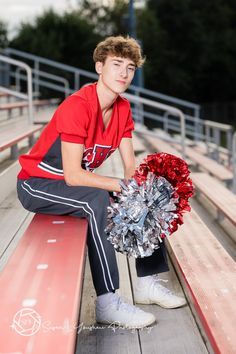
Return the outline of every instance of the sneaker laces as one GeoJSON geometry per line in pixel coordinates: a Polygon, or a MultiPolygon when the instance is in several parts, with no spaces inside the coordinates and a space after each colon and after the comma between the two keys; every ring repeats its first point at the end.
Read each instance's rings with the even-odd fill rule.
{"type": "Polygon", "coordinates": [[[116,304],[116,309],[119,310],[123,310],[129,313],[132,313],[143,312],[142,310],[135,306],[126,302],[117,294],[116,293],[112,302],[116,304]]]}
{"type": "Polygon", "coordinates": [[[151,286],[155,287],[157,285],[160,291],[161,290],[164,296],[165,295],[173,295],[172,291],[160,284],[162,282],[166,283],[169,281],[164,279],[159,278],[159,276],[157,275],[153,275],[152,277],[152,281],[151,286]]]}

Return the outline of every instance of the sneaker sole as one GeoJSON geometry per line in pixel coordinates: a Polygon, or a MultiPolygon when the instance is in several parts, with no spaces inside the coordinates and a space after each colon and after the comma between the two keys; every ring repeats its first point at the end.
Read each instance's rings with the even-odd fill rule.
{"type": "Polygon", "coordinates": [[[184,306],[188,303],[186,302],[184,303],[176,306],[176,305],[171,306],[167,306],[162,304],[158,302],[154,302],[149,300],[139,300],[135,299],[135,303],[140,304],[150,305],[154,304],[158,305],[163,308],[170,309],[179,308],[184,306]]]}

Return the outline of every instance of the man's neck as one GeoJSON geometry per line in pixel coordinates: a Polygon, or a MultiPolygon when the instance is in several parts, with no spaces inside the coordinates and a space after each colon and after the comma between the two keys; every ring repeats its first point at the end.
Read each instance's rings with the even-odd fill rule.
{"type": "Polygon", "coordinates": [[[96,89],[97,89],[97,93],[100,105],[102,112],[105,112],[111,108],[118,96],[118,94],[114,93],[105,87],[103,83],[98,81],[96,89]]]}

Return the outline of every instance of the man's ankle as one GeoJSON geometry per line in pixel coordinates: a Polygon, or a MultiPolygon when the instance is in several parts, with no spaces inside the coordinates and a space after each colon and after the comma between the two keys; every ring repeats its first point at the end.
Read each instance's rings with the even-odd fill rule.
{"type": "Polygon", "coordinates": [[[115,292],[109,292],[98,296],[97,299],[97,303],[99,306],[103,306],[104,307],[111,303],[113,300],[114,302],[114,298],[118,296],[117,295],[115,292]]]}

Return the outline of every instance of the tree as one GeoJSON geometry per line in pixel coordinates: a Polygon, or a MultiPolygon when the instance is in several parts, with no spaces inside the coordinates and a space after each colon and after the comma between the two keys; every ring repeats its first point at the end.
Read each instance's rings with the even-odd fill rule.
{"type": "Polygon", "coordinates": [[[128,4],[128,0],[115,0],[111,2],[104,4],[103,0],[83,0],[80,4],[80,11],[83,17],[89,19],[90,23],[94,25],[96,32],[104,37],[112,35],[127,34],[128,30],[127,25],[128,4]]]}
{"type": "MultiPolygon", "coordinates": [[[[219,101],[235,99],[236,93],[236,65],[235,61],[236,47],[236,29],[235,25],[236,9],[236,3],[232,0],[210,0],[206,1],[202,0],[194,1],[196,0],[148,0],[148,7],[157,21],[162,32],[161,41],[152,42],[156,49],[155,54],[160,60],[154,59],[156,66],[152,65],[152,58],[150,58],[150,65],[152,66],[153,78],[150,84],[153,88],[158,87],[158,89],[167,93],[184,98],[201,102],[214,100],[219,101]]],[[[145,54],[149,55],[149,51],[145,54]]]]}
{"type": "MultiPolygon", "coordinates": [[[[157,0],[148,0],[146,8],[136,11],[137,17],[137,33],[143,44],[143,51],[147,58],[144,68],[146,87],[185,99],[200,102],[235,100],[236,92],[236,29],[235,25],[236,13],[236,2],[232,0],[157,0]]],[[[81,0],[77,10],[67,12],[63,15],[59,15],[50,10],[39,16],[33,24],[27,23],[22,24],[19,33],[10,44],[13,47],[89,70],[93,70],[92,52],[97,42],[108,35],[128,34],[127,16],[128,12],[128,0],[112,0],[106,6],[102,0],[81,0]]]]}
{"type": "Polygon", "coordinates": [[[47,10],[46,12],[36,18],[35,23],[22,23],[19,32],[15,38],[11,41],[10,46],[15,48],[21,50],[74,66],[90,70],[94,69],[91,54],[96,44],[101,38],[95,31],[94,26],[84,18],[82,18],[79,11],[66,12],[65,14],[60,15],[51,10],[47,10]]]}

